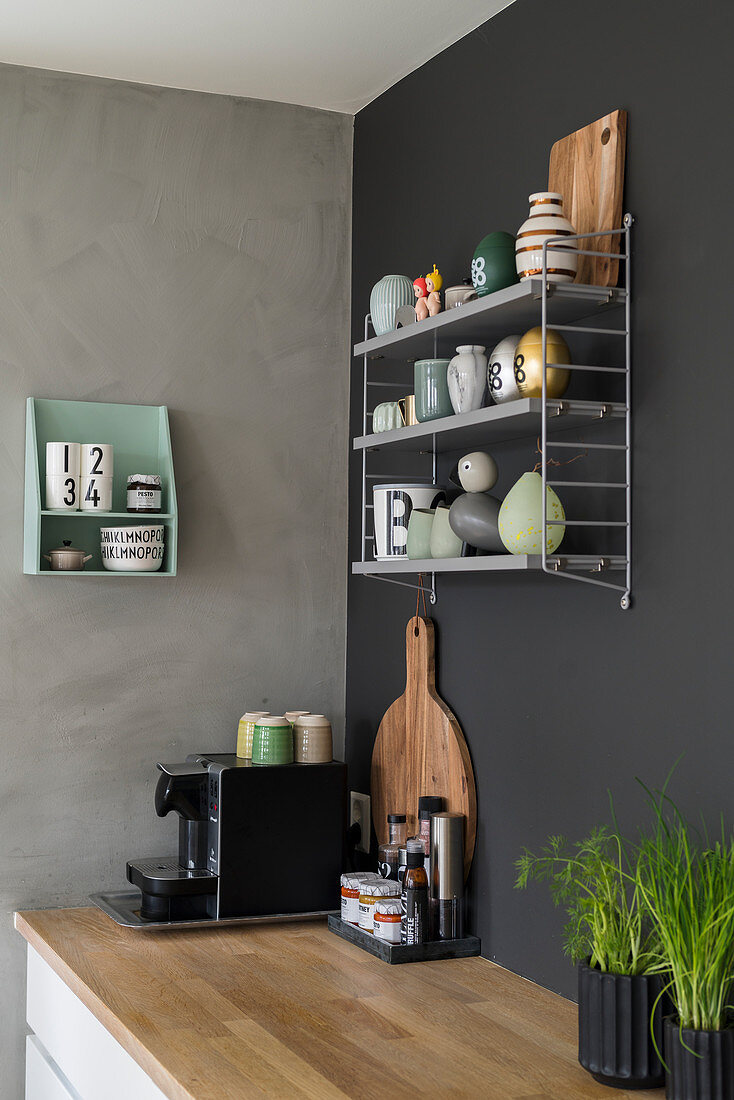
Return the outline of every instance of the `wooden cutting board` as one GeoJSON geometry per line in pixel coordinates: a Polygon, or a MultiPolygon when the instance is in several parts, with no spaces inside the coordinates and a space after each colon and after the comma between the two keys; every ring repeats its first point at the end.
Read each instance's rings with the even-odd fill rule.
{"type": "MultiPolygon", "coordinates": [[[[564,211],[578,234],[611,229],[622,225],[624,172],[626,144],[627,114],[625,110],[616,110],[557,142],[551,148],[549,167],[549,191],[562,193],[564,200],[564,211]]],[[[576,282],[604,286],[616,286],[620,261],[597,257],[580,256],[576,282]]],[[[619,251],[619,238],[602,237],[579,243],[579,247],[610,252],[619,251]]]]}
{"type": "Polygon", "coordinates": [[[387,813],[406,812],[409,837],[418,833],[418,798],[422,795],[441,795],[445,800],[445,810],[465,814],[465,876],[470,869],[476,838],[476,789],[469,751],[462,731],[453,713],[436,693],[434,629],[431,619],[415,616],[409,621],[406,631],[406,691],[389,707],[380,723],[372,755],[371,790],[373,821],[379,844],[387,841],[387,813]]]}

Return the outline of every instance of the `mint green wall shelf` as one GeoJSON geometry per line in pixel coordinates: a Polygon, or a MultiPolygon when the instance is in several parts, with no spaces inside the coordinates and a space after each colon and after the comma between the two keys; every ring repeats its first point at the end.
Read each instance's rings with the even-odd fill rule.
{"type": "Polygon", "coordinates": [[[177,561],[178,516],[167,407],[149,406],[28,398],[26,416],[24,531],[24,573],[59,578],[94,576],[113,579],[176,576],[177,561]],[[45,472],[46,441],[109,442],[114,448],[113,511],[105,513],[47,511],[42,506],[45,501],[45,472]],[[103,569],[100,552],[100,528],[104,526],[123,526],[162,522],[165,527],[165,554],[161,570],[154,572],[113,572],[103,569]],[[159,473],[163,479],[162,513],[148,517],[126,512],[126,484],[128,475],[135,473],[159,473]],[[82,571],[53,571],[43,557],[48,550],[61,545],[66,538],[93,556],[82,571]]]}

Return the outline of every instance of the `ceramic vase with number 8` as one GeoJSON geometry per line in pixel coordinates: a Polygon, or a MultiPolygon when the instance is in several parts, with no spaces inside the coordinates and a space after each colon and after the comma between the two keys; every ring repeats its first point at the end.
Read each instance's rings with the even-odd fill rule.
{"type": "MultiPolygon", "coordinates": [[[[542,331],[541,327],[535,327],[524,334],[518,343],[515,351],[514,368],[515,380],[520,397],[537,398],[543,395],[543,364],[542,331]]],[[[546,337],[546,397],[551,398],[561,398],[565,393],[570,381],[570,371],[563,365],[571,363],[570,349],[561,335],[549,328],[546,337]]]]}
{"type": "Polygon", "coordinates": [[[482,407],[486,388],[487,359],[484,354],[485,348],[480,345],[463,345],[457,347],[457,355],[452,358],[448,366],[447,381],[450,398],[454,411],[458,414],[477,410],[482,407]]]}
{"type": "Polygon", "coordinates": [[[518,279],[515,267],[515,239],[511,234],[503,232],[493,232],[484,237],[475,250],[471,266],[472,282],[478,297],[481,297],[517,283],[518,279]]]}
{"type": "Polygon", "coordinates": [[[515,379],[514,364],[516,347],[521,338],[519,334],[507,336],[495,346],[490,356],[487,371],[487,378],[489,395],[494,403],[498,404],[519,399],[520,393],[515,379]]]}

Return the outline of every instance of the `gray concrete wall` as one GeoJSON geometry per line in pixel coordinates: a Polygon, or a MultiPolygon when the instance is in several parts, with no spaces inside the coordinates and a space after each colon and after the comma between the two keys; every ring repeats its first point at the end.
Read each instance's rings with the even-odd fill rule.
{"type": "Polygon", "coordinates": [[[347,370],[352,121],[344,116],[290,106],[0,67],[0,547],[0,743],[3,759],[0,806],[0,1060],[3,1100],[22,1096],[23,943],[11,927],[14,908],[84,904],[88,892],[122,887],[126,857],[175,848],[175,822],[154,817],[155,760],[183,758],[190,750],[233,747],[238,717],[246,707],[310,709],[331,715],[343,745],[346,543],[347,370]],[[22,576],[24,408],[27,395],[169,405],[180,511],[179,576],[174,580],[22,576]]]}

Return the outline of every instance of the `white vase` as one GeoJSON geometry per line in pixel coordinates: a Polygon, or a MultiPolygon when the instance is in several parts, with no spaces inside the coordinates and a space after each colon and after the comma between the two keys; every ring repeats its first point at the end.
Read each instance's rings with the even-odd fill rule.
{"type": "MultiPolygon", "coordinates": [[[[516,270],[521,280],[542,277],[543,257],[542,244],[551,238],[574,236],[575,229],[563,213],[563,197],[560,193],[541,192],[529,195],[530,213],[528,218],[519,228],[516,239],[516,270]]],[[[578,268],[577,241],[567,244],[557,243],[547,249],[547,281],[557,283],[574,282],[578,268]]]]}
{"type": "Polygon", "coordinates": [[[514,366],[515,350],[521,336],[517,334],[506,337],[495,346],[489,359],[487,371],[487,379],[489,396],[496,405],[507,401],[516,400],[521,396],[515,379],[514,366]]]}
{"type": "Polygon", "coordinates": [[[455,413],[463,413],[476,410],[482,407],[486,385],[487,360],[484,346],[474,345],[463,345],[456,348],[457,353],[448,365],[447,379],[450,398],[455,413]]]}
{"type": "MultiPolygon", "coordinates": [[[[527,472],[521,476],[504,499],[498,517],[499,534],[504,545],[511,554],[542,554],[542,478],[539,472],[527,472]]],[[[546,520],[565,520],[565,513],[560,500],[551,486],[546,486],[547,499],[546,510],[546,520]]],[[[565,532],[565,526],[561,524],[552,524],[547,527],[546,542],[546,553],[551,554],[558,548],[565,532]]]]}

